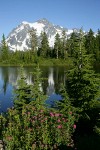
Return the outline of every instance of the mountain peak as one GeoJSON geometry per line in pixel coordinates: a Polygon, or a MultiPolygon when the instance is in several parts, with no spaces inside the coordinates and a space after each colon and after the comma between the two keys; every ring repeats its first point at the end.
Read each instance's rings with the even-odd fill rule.
{"type": "MultiPolygon", "coordinates": [[[[6,40],[10,49],[14,51],[17,49],[18,50],[26,50],[31,48],[30,41],[29,32],[33,27],[36,31],[36,32],[38,40],[38,44],[40,45],[41,41],[41,32],[45,31],[47,35],[49,42],[49,46],[52,47],[54,46],[55,36],[57,33],[61,36],[60,37],[62,36],[62,32],[64,29],[64,28],[57,25],[55,25],[50,22],[45,18],[43,18],[35,22],[31,23],[30,23],[26,21],[24,21],[10,32],[6,40]]],[[[69,36],[70,36],[70,35],[73,31],[74,30],[69,30],[65,29],[66,35],[69,36]]]]}
{"type": "Polygon", "coordinates": [[[20,24],[28,24],[28,22],[26,21],[24,21],[20,24]]]}
{"type": "Polygon", "coordinates": [[[41,18],[43,19],[40,19],[36,22],[46,24],[52,24],[45,18],[41,18]]]}

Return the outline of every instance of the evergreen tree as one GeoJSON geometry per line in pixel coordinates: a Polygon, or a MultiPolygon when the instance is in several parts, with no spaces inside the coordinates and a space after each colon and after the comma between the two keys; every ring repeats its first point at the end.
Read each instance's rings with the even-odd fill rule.
{"type": "Polygon", "coordinates": [[[23,67],[21,67],[20,70],[20,80],[19,78],[17,88],[14,92],[15,93],[14,102],[14,106],[16,109],[21,111],[23,106],[26,104],[30,103],[31,98],[30,97],[30,85],[28,85],[26,81],[26,76],[25,78],[23,67]]]}
{"type": "Polygon", "coordinates": [[[98,93],[99,87],[99,78],[97,78],[97,76],[94,72],[92,68],[90,63],[90,59],[89,55],[86,55],[86,53],[84,45],[84,35],[82,31],[81,29],[78,38],[77,36],[76,49],[74,49],[74,53],[73,67],[67,74],[67,79],[66,86],[68,93],[69,97],[71,100],[74,106],[78,108],[82,111],[88,110],[91,106],[92,104],[93,106],[93,101],[95,101],[98,93]]]}
{"type": "Polygon", "coordinates": [[[14,55],[16,61],[14,62],[18,61],[16,62],[20,61],[20,57],[19,52],[16,48],[16,52],[15,50],[14,55]]]}
{"type": "Polygon", "coordinates": [[[100,61],[100,30],[98,28],[98,32],[95,39],[95,57],[96,61],[100,61]]]}
{"type": "Polygon", "coordinates": [[[60,35],[57,33],[55,37],[54,50],[54,55],[56,58],[57,60],[61,55],[61,42],[60,35]]]}
{"type": "Polygon", "coordinates": [[[26,76],[25,78],[23,67],[20,68],[20,80],[19,78],[17,88],[14,92],[15,93],[14,102],[14,106],[17,110],[22,111],[23,106],[30,103],[32,105],[36,107],[34,108],[40,109],[42,103],[43,105],[47,97],[44,94],[42,90],[42,81],[43,79],[41,77],[41,72],[39,66],[37,66],[34,71],[33,73],[32,71],[33,79],[34,79],[33,84],[29,85],[28,85],[26,81],[26,76]]]}
{"type": "Polygon", "coordinates": [[[73,63],[72,69],[70,69],[67,73],[66,88],[68,95],[68,96],[71,101],[72,106],[74,106],[80,116],[77,125],[77,130],[79,134],[82,133],[86,134],[92,132],[97,120],[98,116],[98,110],[100,110],[100,107],[97,107],[98,105],[100,106],[100,101],[99,103],[98,99],[100,96],[100,85],[100,80],[97,74],[95,74],[91,65],[91,55],[87,55],[86,52],[84,44],[84,34],[81,30],[77,38],[76,47],[74,52],[73,63]]]}
{"type": "Polygon", "coordinates": [[[61,56],[64,60],[66,57],[66,39],[67,41],[66,37],[66,33],[64,29],[62,32],[62,39],[61,37],[62,45],[61,56]]]}
{"type": "Polygon", "coordinates": [[[78,33],[73,31],[73,32],[70,37],[67,41],[67,50],[70,57],[74,57],[75,51],[77,48],[77,44],[78,40],[77,42],[78,38],[78,35],[79,37],[78,33]]]}
{"type": "Polygon", "coordinates": [[[8,46],[5,39],[5,35],[3,33],[1,44],[2,44],[1,49],[1,53],[2,61],[8,61],[9,57],[9,51],[8,46]]]}
{"type": "Polygon", "coordinates": [[[50,54],[50,49],[48,40],[47,35],[44,31],[42,34],[41,32],[41,44],[40,51],[40,55],[45,58],[49,56],[50,54]]]}
{"type": "Polygon", "coordinates": [[[74,113],[75,109],[73,106],[72,106],[70,98],[69,99],[68,94],[64,85],[62,84],[61,83],[61,87],[59,91],[62,98],[62,100],[60,100],[57,104],[58,107],[60,111],[64,114],[69,113],[67,112],[73,111],[74,113]]]}
{"type": "Polygon", "coordinates": [[[42,103],[43,106],[44,104],[44,103],[47,97],[45,96],[43,92],[42,87],[43,78],[41,77],[42,73],[39,67],[39,65],[37,65],[34,70],[34,72],[32,72],[33,77],[34,81],[33,79],[33,85],[31,85],[31,100],[32,98],[31,104],[37,108],[38,109],[40,109],[42,103]]]}
{"type": "Polygon", "coordinates": [[[33,27],[32,30],[29,31],[30,37],[31,48],[31,52],[32,56],[37,55],[37,51],[38,43],[36,32],[36,31],[33,27]]]}
{"type": "Polygon", "coordinates": [[[25,63],[29,63],[32,62],[30,57],[31,53],[30,50],[28,50],[24,52],[24,57],[25,63]]]}
{"type": "Polygon", "coordinates": [[[85,36],[85,47],[88,55],[89,54],[94,54],[95,44],[95,40],[94,33],[91,28],[89,31],[85,36]]]}

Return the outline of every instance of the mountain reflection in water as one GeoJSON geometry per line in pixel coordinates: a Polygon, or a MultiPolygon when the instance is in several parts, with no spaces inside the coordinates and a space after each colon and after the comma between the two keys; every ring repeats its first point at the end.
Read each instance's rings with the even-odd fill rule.
{"type": "MultiPolygon", "coordinates": [[[[13,106],[13,90],[17,88],[17,82],[20,78],[19,69],[19,67],[0,67],[0,112],[4,112],[9,108],[13,106]]],[[[44,93],[48,95],[48,101],[47,103],[53,104],[55,100],[60,100],[61,98],[61,96],[59,94],[60,83],[64,83],[65,81],[65,71],[68,69],[65,67],[41,67],[42,73],[42,77],[44,78],[43,83],[40,84],[40,90],[44,91],[44,93]]],[[[34,84],[33,81],[33,77],[31,73],[34,69],[34,67],[25,67],[24,69],[24,73],[26,78],[26,82],[29,84],[34,84]]]]}

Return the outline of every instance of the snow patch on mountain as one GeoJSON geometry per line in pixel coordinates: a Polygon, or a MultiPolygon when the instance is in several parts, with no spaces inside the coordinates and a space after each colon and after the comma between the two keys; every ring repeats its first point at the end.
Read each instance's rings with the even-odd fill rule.
{"type": "Polygon", "coordinates": [[[67,35],[69,35],[74,31],[69,29],[67,32],[67,35]]]}
{"type": "Polygon", "coordinates": [[[40,36],[41,32],[45,31],[43,29],[45,25],[41,24],[43,23],[36,23],[38,22],[34,23],[32,27],[37,30],[37,35],[40,36]]]}
{"type": "Polygon", "coordinates": [[[52,36],[48,38],[49,44],[52,48],[54,46],[55,36],[55,35],[52,35],[52,36]]]}

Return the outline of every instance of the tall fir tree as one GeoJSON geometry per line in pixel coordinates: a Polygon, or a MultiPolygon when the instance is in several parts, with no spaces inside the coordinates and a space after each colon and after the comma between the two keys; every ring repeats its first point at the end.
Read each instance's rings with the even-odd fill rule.
{"type": "Polygon", "coordinates": [[[60,58],[61,56],[61,42],[60,35],[57,33],[55,37],[54,48],[54,55],[56,59],[60,58]]]}
{"type": "Polygon", "coordinates": [[[69,112],[73,112],[71,111],[75,112],[75,106],[74,108],[69,97],[68,98],[68,94],[64,85],[62,83],[59,91],[59,92],[62,98],[63,99],[58,102],[57,101],[57,105],[60,111],[64,114],[68,113],[69,112]]]}
{"type": "Polygon", "coordinates": [[[65,30],[62,31],[62,36],[61,40],[62,44],[61,56],[64,60],[65,59],[67,54],[66,47],[67,38],[65,30]]]}
{"type": "Polygon", "coordinates": [[[35,106],[36,108],[37,109],[41,109],[39,108],[45,104],[45,99],[46,101],[47,97],[44,93],[42,89],[43,78],[42,77],[42,73],[39,67],[39,65],[37,65],[34,69],[33,73],[32,71],[33,79],[33,84],[31,86],[31,97],[32,101],[31,99],[31,105],[35,106]]]}
{"type": "Polygon", "coordinates": [[[25,75],[24,74],[24,70],[22,66],[21,65],[20,72],[20,80],[19,78],[17,88],[18,89],[14,90],[15,95],[14,100],[14,106],[17,110],[21,111],[23,106],[26,104],[29,104],[31,100],[30,94],[31,92],[30,87],[31,86],[27,84],[25,75]]]}
{"type": "Polygon", "coordinates": [[[6,61],[7,62],[9,58],[9,51],[8,46],[6,42],[5,35],[3,33],[1,44],[2,44],[1,49],[1,57],[2,61],[6,61]]]}
{"type": "Polygon", "coordinates": [[[94,33],[91,28],[89,31],[85,36],[85,47],[88,55],[89,54],[94,54],[95,44],[95,40],[94,33]]]}
{"type": "Polygon", "coordinates": [[[68,54],[70,57],[74,57],[75,53],[75,51],[77,48],[77,44],[78,40],[77,42],[78,38],[78,33],[74,31],[73,31],[70,37],[67,41],[67,48],[68,54]]]}
{"type": "Polygon", "coordinates": [[[91,66],[90,56],[86,54],[84,43],[84,34],[82,30],[80,30],[79,36],[77,38],[76,46],[74,50],[74,54],[73,67],[67,74],[67,79],[66,86],[68,93],[69,97],[71,100],[74,106],[80,109],[82,110],[80,111],[85,111],[89,109],[93,104],[96,100],[97,94],[98,94],[99,86],[100,81],[96,74],[94,72],[91,66]]]}
{"type": "Polygon", "coordinates": [[[95,39],[95,53],[94,51],[95,55],[95,58],[97,62],[100,62],[100,30],[98,28],[98,32],[95,39]]]}
{"type": "Polygon", "coordinates": [[[50,49],[48,39],[46,32],[42,32],[44,33],[41,33],[41,41],[40,52],[40,56],[44,57],[45,58],[49,56],[50,54],[50,49]]]}
{"type": "Polygon", "coordinates": [[[30,39],[31,50],[29,51],[30,53],[29,52],[30,56],[29,55],[30,59],[32,56],[36,56],[37,54],[38,41],[36,33],[36,31],[33,27],[32,30],[29,31],[30,39]]]}
{"type": "Polygon", "coordinates": [[[98,116],[98,112],[100,112],[100,103],[98,100],[98,99],[100,96],[100,79],[99,75],[95,74],[91,64],[91,55],[89,54],[87,55],[85,48],[85,41],[84,34],[82,30],[81,29],[78,37],[77,35],[76,45],[74,51],[73,61],[73,65],[71,69],[67,72],[66,88],[68,95],[68,96],[71,101],[72,106],[74,106],[77,111],[77,112],[79,115],[80,116],[77,124],[77,130],[79,134],[82,133],[86,134],[89,133],[93,132],[93,129],[96,123],[98,116]]]}

